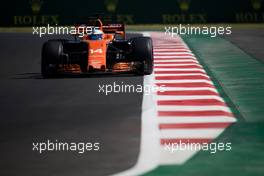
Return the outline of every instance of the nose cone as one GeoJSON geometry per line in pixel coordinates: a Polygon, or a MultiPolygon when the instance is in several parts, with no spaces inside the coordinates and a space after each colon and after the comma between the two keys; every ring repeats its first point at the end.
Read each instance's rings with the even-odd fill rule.
{"type": "Polygon", "coordinates": [[[108,41],[102,40],[89,40],[88,43],[88,52],[89,50],[88,59],[88,65],[92,67],[94,68],[92,69],[98,69],[105,68],[106,64],[106,52],[107,46],[106,48],[107,42],[108,41]]]}

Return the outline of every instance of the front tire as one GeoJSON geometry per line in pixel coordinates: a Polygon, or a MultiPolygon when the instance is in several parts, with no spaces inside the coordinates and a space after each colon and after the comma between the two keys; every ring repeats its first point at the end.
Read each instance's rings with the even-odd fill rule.
{"type": "Polygon", "coordinates": [[[57,75],[58,66],[62,57],[63,50],[63,46],[62,41],[52,40],[51,41],[45,42],[42,48],[42,52],[41,67],[41,74],[42,74],[44,78],[51,77],[57,75]]]}
{"type": "Polygon", "coordinates": [[[152,74],[153,70],[153,50],[152,39],[149,37],[138,37],[133,39],[132,38],[133,55],[134,59],[141,62],[141,66],[139,68],[139,72],[142,74],[147,75],[152,74]]]}

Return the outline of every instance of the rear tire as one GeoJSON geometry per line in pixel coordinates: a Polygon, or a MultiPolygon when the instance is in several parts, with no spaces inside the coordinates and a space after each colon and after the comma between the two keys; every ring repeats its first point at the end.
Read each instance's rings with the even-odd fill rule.
{"type": "Polygon", "coordinates": [[[41,72],[44,78],[45,77],[52,77],[57,75],[58,66],[62,57],[63,50],[63,46],[62,41],[56,40],[51,40],[49,41],[44,43],[43,47],[42,48],[42,53],[41,68],[41,72]]]}
{"type": "Polygon", "coordinates": [[[153,70],[153,50],[152,39],[149,37],[138,37],[132,39],[133,55],[134,59],[141,62],[141,66],[140,66],[138,71],[142,74],[147,75],[152,74],[153,70]]]}

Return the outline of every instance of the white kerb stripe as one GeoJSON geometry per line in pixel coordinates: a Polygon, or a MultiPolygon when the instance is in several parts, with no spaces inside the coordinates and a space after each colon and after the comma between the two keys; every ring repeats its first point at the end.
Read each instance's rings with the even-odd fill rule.
{"type": "Polygon", "coordinates": [[[230,109],[228,107],[222,106],[212,106],[214,105],[210,106],[183,106],[169,105],[165,105],[161,106],[162,105],[158,106],[158,111],[178,111],[176,112],[185,111],[215,111],[220,110],[231,113],[230,109]]]}

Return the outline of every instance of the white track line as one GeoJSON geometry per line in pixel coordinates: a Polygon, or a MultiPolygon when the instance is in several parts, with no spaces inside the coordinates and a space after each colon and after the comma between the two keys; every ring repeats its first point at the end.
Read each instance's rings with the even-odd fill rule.
{"type": "Polygon", "coordinates": [[[184,64],[178,63],[168,63],[170,64],[164,63],[166,64],[162,63],[156,64],[154,62],[154,66],[196,66],[203,67],[199,64],[193,63],[184,64]]]}
{"type": "Polygon", "coordinates": [[[155,80],[155,83],[206,83],[210,84],[214,85],[213,84],[212,82],[205,79],[196,79],[198,80],[190,79],[185,79],[181,80],[155,80]]]}
{"type": "Polygon", "coordinates": [[[155,76],[202,76],[206,78],[209,78],[209,76],[205,74],[201,73],[168,73],[170,74],[166,73],[164,74],[155,74],[155,76]]]}
{"type": "Polygon", "coordinates": [[[185,50],[189,50],[189,48],[185,47],[155,47],[153,48],[154,50],[159,49],[169,49],[182,50],[182,49],[185,50]]]}
{"type": "Polygon", "coordinates": [[[171,62],[173,63],[180,62],[178,63],[183,62],[198,63],[198,61],[191,59],[173,59],[167,60],[169,59],[165,60],[167,59],[164,59],[160,60],[156,60],[153,62],[161,62],[159,63],[166,62],[171,62]]]}
{"type": "Polygon", "coordinates": [[[201,90],[207,90],[218,93],[218,92],[215,88],[203,87],[192,87],[188,88],[184,87],[170,87],[160,86],[160,90],[163,91],[186,91],[201,90]]]}
{"type": "Polygon", "coordinates": [[[205,72],[204,69],[194,68],[155,68],[155,71],[198,71],[205,72]]]}
{"type": "Polygon", "coordinates": [[[173,58],[184,59],[189,58],[191,61],[191,59],[195,59],[195,57],[193,56],[154,56],[154,60],[160,58],[166,58],[164,59],[169,58],[173,58]]]}
{"type": "Polygon", "coordinates": [[[213,99],[218,100],[224,102],[224,101],[221,97],[213,95],[203,95],[197,96],[199,95],[195,96],[170,96],[162,95],[162,96],[160,95],[159,97],[159,94],[156,98],[158,99],[156,100],[189,100],[204,99],[213,99]]]}
{"type": "Polygon", "coordinates": [[[154,52],[168,52],[166,51],[173,52],[190,52],[188,53],[192,52],[188,49],[153,49],[154,52]]]}
{"type": "MultiPolygon", "coordinates": [[[[141,122],[141,132],[140,147],[140,151],[139,156],[137,162],[132,168],[114,175],[117,176],[132,176],[141,175],[144,173],[156,168],[159,164],[159,153],[158,153],[160,145],[159,144],[159,138],[156,137],[159,136],[158,121],[158,120],[159,119],[155,118],[157,114],[157,110],[155,100],[156,99],[152,96],[155,94],[151,94],[149,95],[148,93],[144,92],[143,97],[142,109],[141,122]]],[[[154,85],[154,76],[153,74],[148,76],[144,76],[144,85],[154,85]]],[[[149,34],[147,33],[143,33],[144,36],[149,36],[149,34]]]]}
{"type": "MultiPolygon", "coordinates": [[[[138,159],[136,164],[132,168],[114,175],[117,176],[133,176],[140,175],[150,170],[154,169],[158,166],[159,162],[159,153],[156,151],[159,151],[159,139],[156,137],[159,136],[158,123],[158,119],[153,117],[157,116],[156,115],[156,110],[155,101],[152,95],[148,95],[144,93],[143,98],[142,110],[141,121],[141,134],[140,151],[138,159]]],[[[144,85],[153,85],[153,83],[152,83],[154,79],[153,75],[148,75],[150,76],[144,76],[144,85]]]]}
{"type": "Polygon", "coordinates": [[[227,112],[231,112],[229,108],[224,106],[212,106],[214,105],[210,106],[184,106],[168,105],[161,105],[163,106],[158,106],[158,111],[180,111],[178,112],[183,111],[201,111],[212,110],[210,111],[217,110],[221,110],[227,112]]]}
{"type": "Polygon", "coordinates": [[[202,123],[206,122],[210,123],[217,122],[228,122],[232,123],[236,121],[235,118],[223,116],[209,116],[191,117],[181,116],[173,117],[167,116],[169,117],[162,116],[164,117],[159,117],[158,120],[159,123],[202,123]]]}
{"type": "Polygon", "coordinates": [[[155,50],[153,54],[155,55],[159,54],[164,55],[177,55],[181,54],[192,55],[193,57],[193,54],[189,52],[157,52],[155,50]]]}

